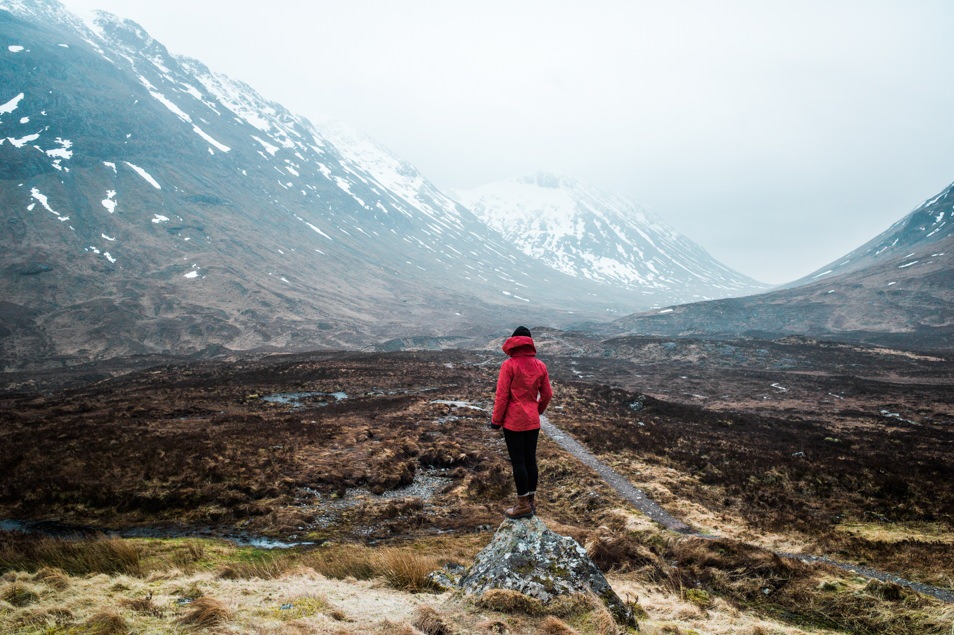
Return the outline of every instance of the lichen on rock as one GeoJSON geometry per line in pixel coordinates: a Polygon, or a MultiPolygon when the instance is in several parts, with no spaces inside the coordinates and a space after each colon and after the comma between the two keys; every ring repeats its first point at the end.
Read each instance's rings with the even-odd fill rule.
{"type": "Polygon", "coordinates": [[[459,580],[458,587],[466,594],[479,597],[490,589],[506,589],[516,591],[541,601],[545,606],[558,597],[579,594],[594,594],[600,598],[619,623],[636,626],[632,610],[624,604],[610,586],[603,574],[588,556],[584,548],[573,538],[559,535],[551,530],[536,516],[526,519],[505,519],[499,527],[490,543],[477,555],[473,564],[459,580]]]}

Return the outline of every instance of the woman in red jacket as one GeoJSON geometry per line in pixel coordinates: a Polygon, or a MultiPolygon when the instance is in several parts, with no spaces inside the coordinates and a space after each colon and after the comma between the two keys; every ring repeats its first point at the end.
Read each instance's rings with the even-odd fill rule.
{"type": "Polygon", "coordinates": [[[517,492],[517,504],[504,512],[509,518],[525,518],[534,515],[538,472],[536,457],[536,449],[540,426],[540,417],[553,396],[547,369],[544,363],[536,358],[535,346],[530,331],[521,325],[503,345],[503,350],[509,357],[500,368],[496,389],[491,425],[495,428],[503,428],[517,492]]]}

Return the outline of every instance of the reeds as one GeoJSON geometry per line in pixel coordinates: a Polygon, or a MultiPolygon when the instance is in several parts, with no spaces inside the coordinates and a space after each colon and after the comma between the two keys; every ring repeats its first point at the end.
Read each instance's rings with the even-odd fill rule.
{"type": "Polygon", "coordinates": [[[393,588],[413,592],[429,591],[434,588],[428,578],[429,574],[443,566],[441,561],[438,557],[418,552],[410,548],[399,548],[395,547],[374,549],[358,545],[350,545],[314,552],[305,557],[302,563],[327,577],[338,579],[354,578],[360,580],[383,578],[393,588]]]}
{"type": "Polygon", "coordinates": [[[121,574],[137,576],[142,574],[142,551],[135,543],[114,537],[100,536],[93,539],[81,540],[48,537],[37,539],[0,533],[0,571],[18,570],[25,571],[34,571],[45,568],[56,569],[71,575],[108,574],[121,574]]]}

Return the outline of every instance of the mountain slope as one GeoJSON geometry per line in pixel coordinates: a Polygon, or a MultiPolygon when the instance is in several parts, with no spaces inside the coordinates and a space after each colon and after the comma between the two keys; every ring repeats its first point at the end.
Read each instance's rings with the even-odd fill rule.
{"type": "Polygon", "coordinates": [[[900,259],[904,261],[900,266],[906,268],[918,265],[921,261],[940,257],[934,245],[940,245],[954,233],[954,183],[943,191],[927,200],[907,215],[870,241],[838,260],[787,286],[798,286],[875,266],[900,259]]]}
{"type": "Polygon", "coordinates": [[[930,199],[875,238],[829,266],[803,280],[801,285],[751,297],[690,304],[626,317],[615,323],[616,331],[669,336],[683,335],[706,336],[781,336],[794,334],[921,349],[954,350],[954,222],[954,189],[953,185],[930,199]]]}
{"type": "Polygon", "coordinates": [[[308,121],[261,97],[251,87],[213,72],[198,61],[172,55],[137,24],[101,12],[90,26],[70,14],[56,0],[0,0],[0,34],[7,47],[0,51],[0,206],[6,231],[0,239],[0,359],[7,366],[62,363],[66,358],[99,358],[142,353],[195,353],[208,348],[354,346],[409,333],[444,335],[503,329],[521,321],[557,324],[650,306],[630,293],[560,274],[515,250],[468,211],[441,194],[416,170],[362,137],[331,127],[332,142],[308,121]]]}
{"type": "Polygon", "coordinates": [[[740,295],[764,291],[767,287],[722,265],[700,247],[630,201],[598,190],[567,178],[545,174],[494,183],[471,190],[455,192],[455,196],[486,222],[529,255],[542,260],[558,271],[604,284],[627,287],[661,305],[740,295]]]}

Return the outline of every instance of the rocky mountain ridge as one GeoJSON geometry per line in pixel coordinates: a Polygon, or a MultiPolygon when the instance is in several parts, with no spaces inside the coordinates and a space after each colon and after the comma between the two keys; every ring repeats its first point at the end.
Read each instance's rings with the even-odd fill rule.
{"type": "Polygon", "coordinates": [[[681,303],[752,294],[770,288],[720,264],[700,246],[677,232],[632,201],[600,190],[566,177],[550,174],[536,175],[489,184],[475,189],[455,192],[455,197],[527,254],[566,274],[606,284],[621,285],[660,304],[681,303]]]}

